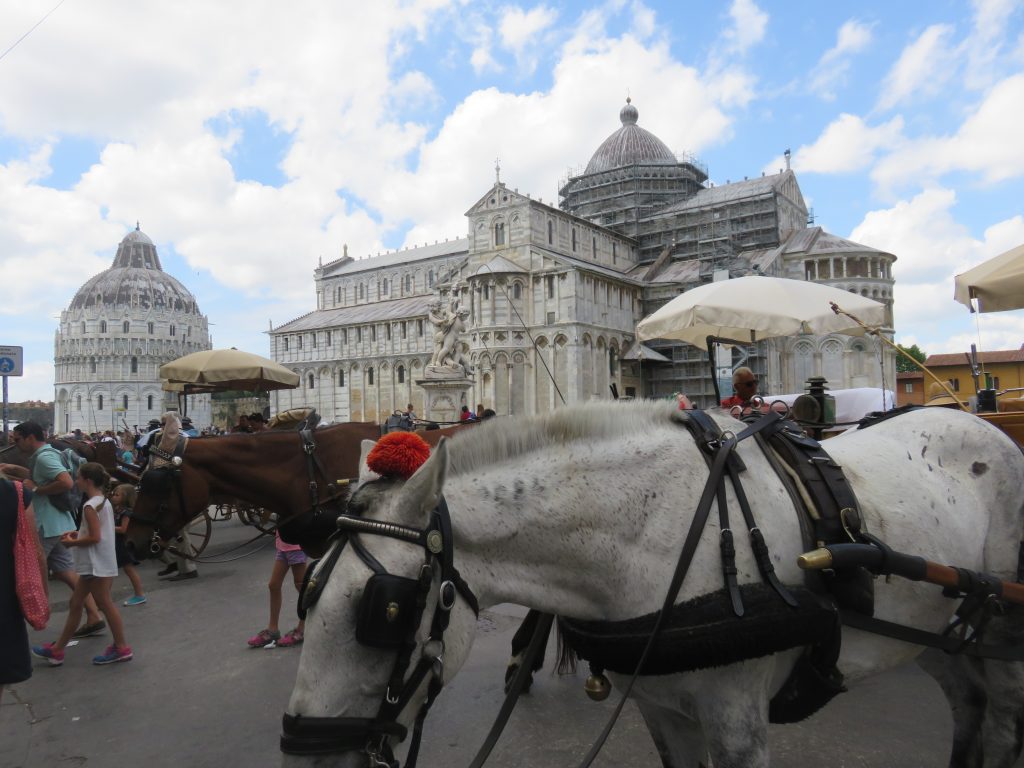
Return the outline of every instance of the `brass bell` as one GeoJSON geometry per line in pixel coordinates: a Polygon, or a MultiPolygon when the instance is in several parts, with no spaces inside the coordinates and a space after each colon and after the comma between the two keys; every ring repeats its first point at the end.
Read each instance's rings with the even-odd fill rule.
{"type": "Polygon", "coordinates": [[[611,691],[611,685],[609,680],[604,674],[598,673],[594,673],[589,676],[585,682],[584,689],[588,697],[592,700],[598,702],[607,699],[611,691]]]}
{"type": "Polygon", "coordinates": [[[386,607],[386,618],[389,623],[393,623],[398,618],[399,612],[399,606],[397,602],[389,602],[386,607]]]}

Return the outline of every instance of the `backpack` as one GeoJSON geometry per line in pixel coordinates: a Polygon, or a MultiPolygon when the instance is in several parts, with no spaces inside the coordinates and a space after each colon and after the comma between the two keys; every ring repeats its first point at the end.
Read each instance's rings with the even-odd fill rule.
{"type": "Polygon", "coordinates": [[[52,450],[56,451],[64,468],[70,475],[73,481],[72,489],[62,493],[51,495],[49,499],[52,505],[60,511],[71,513],[76,522],[76,527],[80,525],[82,499],[82,495],[74,481],[77,475],[79,467],[86,462],[86,459],[77,454],[73,449],[69,448],[58,450],[50,446],[52,450]]]}

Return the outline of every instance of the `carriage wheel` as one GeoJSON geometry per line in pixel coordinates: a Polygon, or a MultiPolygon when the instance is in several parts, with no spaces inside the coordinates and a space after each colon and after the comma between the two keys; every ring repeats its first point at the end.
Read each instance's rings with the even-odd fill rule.
{"type": "Polygon", "coordinates": [[[212,532],[212,520],[210,514],[205,511],[196,517],[187,525],[186,530],[193,550],[197,556],[203,552],[209,542],[212,532]]]}

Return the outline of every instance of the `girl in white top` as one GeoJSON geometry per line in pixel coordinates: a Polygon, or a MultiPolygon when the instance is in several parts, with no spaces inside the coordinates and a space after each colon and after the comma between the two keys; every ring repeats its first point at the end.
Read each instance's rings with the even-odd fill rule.
{"type": "Polygon", "coordinates": [[[89,461],[79,468],[76,481],[86,500],[80,530],[67,532],[61,536],[61,543],[73,551],[76,570],[80,577],[69,602],[69,612],[63,631],[56,642],[33,648],[33,653],[56,667],[63,663],[65,649],[80,621],[86,595],[92,595],[111,628],[114,642],[104,653],[94,657],[93,664],[106,664],[132,660],[132,650],[126,643],[122,619],[111,596],[112,582],[118,571],[116,561],[113,510],[103,491],[110,479],[102,465],[89,461]]]}

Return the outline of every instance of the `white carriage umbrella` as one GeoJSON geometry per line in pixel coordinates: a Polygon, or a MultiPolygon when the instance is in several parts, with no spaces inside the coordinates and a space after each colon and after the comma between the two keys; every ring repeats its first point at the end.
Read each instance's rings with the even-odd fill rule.
{"type": "Polygon", "coordinates": [[[1004,311],[1024,308],[1024,243],[963,273],[955,276],[955,286],[954,297],[956,301],[967,306],[973,313],[975,309],[971,300],[978,299],[977,311],[982,313],[1004,311]]]}
{"type": "Polygon", "coordinates": [[[863,335],[866,331],[854,321],[833,311],[832,302],[858,316],[867,325],[882,326],[886,325],[886,307],[879,302],[841,289],[813,282],[764,276],[747,276],[702,285],[681,294],[637,325],[637,338],[642,341],[656,338],[678,340],[703,347],[709,337],[729,342],[748,344],[771,338],[804,334],[824,335],[830,333],[863,335]]]}
{"type": "MultiPolygon", "coordinates": [[[[883,327],[886,323],[886,306],[876,301],[844,290],[813,282],[764,276],[747,276],[705,284],[681,294],[637,325],[637,338],[641,341],[657,338],[679,340],[708,349],[710,365],[714,365],[713,345],[715,341],[750,344],[766,339],[803,334],[825,335],[831,333],[862,335],[867,331],[861,324],[832,309],[832,303],[858,317],[866,325],[883,327]]],[[[720,397],[717,378],[713,373],[712,380],[717,401],[720,397]]]]}
{"type": "Polygon", "coordinates": [[[234,390],[262,391],[295,388],[299,385],[299,375],[272,360],[232,348],[196,352],[164,364],[160,369],[160,377],[169,383],[184,384],[185,393],[195,391],[234,390]]]}

